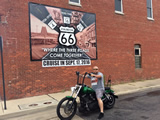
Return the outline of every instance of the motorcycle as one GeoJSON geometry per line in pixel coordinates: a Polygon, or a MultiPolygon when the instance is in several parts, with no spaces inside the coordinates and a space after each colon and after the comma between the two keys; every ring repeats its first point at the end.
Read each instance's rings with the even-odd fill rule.
{"type": "MultiPolygon", "coordinates": [[[[82,113],[97,110],[95,109],[99,109],[98,103],[95,92],[93,89],[86,85],[84,83],[85,78],[87,74],[89,75],[91,74],[86,72],[83,76],[83,80],[79,79],[80,77],[80,73],[78,72],[76,72],[77,78],[77,85],[76,83],[75,87],[71,87],[72,94],[69,96],[64,97],[59,103],[58,102],[56,113],[57,111],[57,116],[62,120],[71,120],[73,118],[77,111],[77,107],[80,113],[82,113]],[[79,107],[76,100],[78,96],[80,101],[79,107]]],[[[104,104],[104,108],[109,109],[113,108],[113,107],[115,103],[115,98],[118,98],[118,96],[114,94],[114,92],[111,88],[111,81],[109,78],[107,85],[107,87],[105,87],[105,91],[101,99],[103,99],[102,100],[104,104]]]]}

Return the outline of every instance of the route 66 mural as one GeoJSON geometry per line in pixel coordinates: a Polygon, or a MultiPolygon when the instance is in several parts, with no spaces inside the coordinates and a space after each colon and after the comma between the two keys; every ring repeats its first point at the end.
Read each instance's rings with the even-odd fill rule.
{"type": "Polygon", "coordinates": [[[90,60],[96,60],[97,58],[97,50],[96,29],[96,15],[92,13],[90,13],[78,11],[67,9],[50,6],[39,4],[29,2],[29,12],[30,34],[30,46],[31,60],[34,61],[42,61],[42,66],[45,67],[66,66],[70,66],[89,65],[91,64],[90,60]]]}

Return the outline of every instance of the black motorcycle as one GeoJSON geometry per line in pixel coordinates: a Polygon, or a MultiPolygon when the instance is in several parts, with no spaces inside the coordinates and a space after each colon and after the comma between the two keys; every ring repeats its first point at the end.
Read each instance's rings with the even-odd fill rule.
{"type": "MultiPolygon", "coordinates": [[[[72,94],[70,95],[72,96],[67,96],[62,99],[58,104],[57,109],[57,116],[62,120],[71,120],[74,116],[76,114],[77,108],[78,108],[79,112],[84,113],[84,112],[93,111],[97,109],[99,109],[98,103],[95,92],[93,89],[84,84],[85,76],[90,73],[88,73],[86,72],[83,76],[83,80],[80,79],[80,73],[78,72],[76,72],[77,78],[77,85],[74,86],[76,87],[71,87],[72,94]],[[77,97],[79,97],[80,103],[80,105],[78,106],[76,101],[77,97]]],[[[105,87],[105,91],[102,98],[101,98],[104,104],[104,108],[110,109],[114,106],[115,102],[115,98],[117,98],[119,97],[115,95],[114,92],[109,85],[111,85],[111,80],[108,80],[108,84],[107,82],[108,87],[105,87]]]]}

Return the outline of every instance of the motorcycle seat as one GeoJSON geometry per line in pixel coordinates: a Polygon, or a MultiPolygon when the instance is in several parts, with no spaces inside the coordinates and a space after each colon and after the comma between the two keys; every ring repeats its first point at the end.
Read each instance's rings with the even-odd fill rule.
{"type": "Polygon", "coordinates": [[[105,87],[105,90],[110,90],[110,87],[105,87]]]}

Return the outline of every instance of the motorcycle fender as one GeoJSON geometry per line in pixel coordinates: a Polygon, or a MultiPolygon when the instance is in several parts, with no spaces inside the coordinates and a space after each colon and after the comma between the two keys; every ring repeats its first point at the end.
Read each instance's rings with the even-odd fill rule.
{"type": "Polygon", "coordinates": [[[118,96],[116,95],[113,96],[118,99],[118,96]]]}
{"type": "Polygon", "coordinates": [[[112,95],[116,98],[118,99],[118,96],[114,94],[114,91],[112,90],[106,90],[106,93],[108,93],[112,95]]]}
{"type": "Polygon", "coordinates": [[[74,98],[71,96],[65,96],[68,98],[74,98]]]}
{"type": "Polygon", "coordinates": [[[115,93],[108,93],[110,94],[114,96],[114,97],[118,99],[118,96],[116,95],[113,94],[115,93]]]}
{"type": "Polygon", "coordinates": [[[109,93],[114,93],[114,91],[110,89],[111,90],[107,90],[104,92],[109,93]]]}

